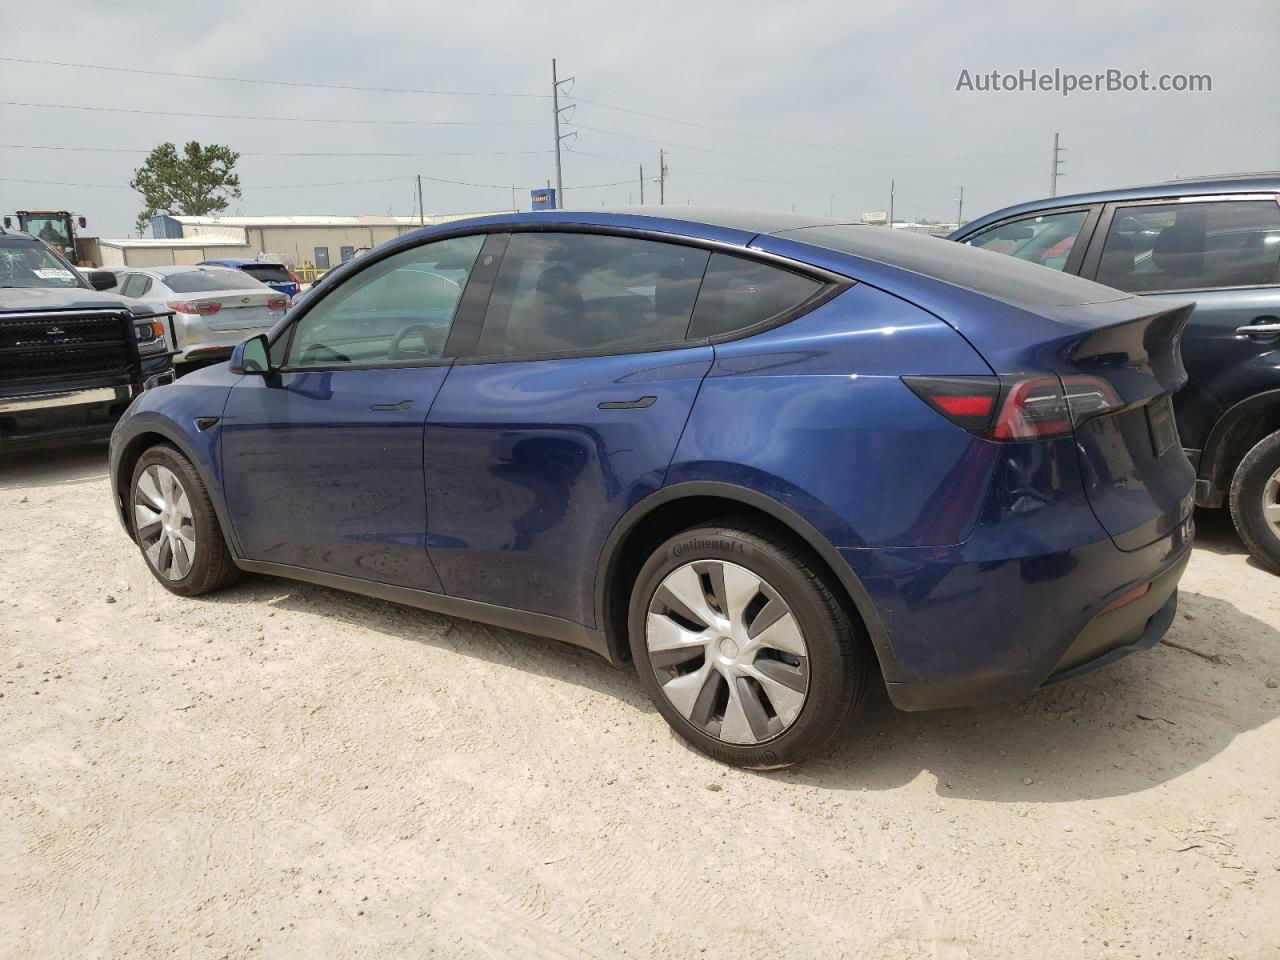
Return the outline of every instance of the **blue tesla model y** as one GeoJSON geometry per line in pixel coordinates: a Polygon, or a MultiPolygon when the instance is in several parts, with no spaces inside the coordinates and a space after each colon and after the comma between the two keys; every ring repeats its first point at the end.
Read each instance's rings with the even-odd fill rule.
{"type": "Polygon", "coordinates": [[[196,595],[227,586],[244,571],[302,580],[567,641],[634,668],[657,708],[680,736],[721,761],[756,767],[791,763],[825,746],[880,677],[897,707],[914,711],[1017,697],[1154,644],[1170,624],[1190,546],[1194,474],[1178,440],[1169,398],[1185,379],[1177,344],[1191,306],[1131,296],[1005,256],[936,239],[818,218],[758,212],[637,208],[627,212],[550,212],[463,220],[404,236],[330,272],[270,333],[240,343],[230,360],[141,395],[113,433],[110,469],[120,518],[156,578],[175,594],[196,595]]]}

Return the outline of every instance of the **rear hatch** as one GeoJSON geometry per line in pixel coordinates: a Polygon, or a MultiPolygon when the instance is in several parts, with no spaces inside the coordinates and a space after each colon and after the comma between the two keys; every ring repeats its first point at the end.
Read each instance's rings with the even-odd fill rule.
{"type": "Polygon", "coordinates": [[[1091,507],[1118,547],[1135,550],[1177,528],[1191,513],[1195,474],[1177,439],[1169,397],[1187,380],[1179,352],[1180,335],[1194,306],[1139,297],[1016,258],[936,238],[913,236],[902,231],[844,224],[829,224],[788,230],[754,239],[751,246],[789,256],[797,244],[807,244],[803,259],[894,290],[948,322],[977,349],[999,377],[1001,409],[1015,409],[1029,421],[1012,426],[1009,439],[1023,436],[1018,430],[1073,430],[1091,507]],[[859,260],[825,260],[819,248],[850,254],[859,260]],[[1057,414],[1070,399],[1069,417],[1057,414]]]}
{"type": "Polygon", "coordinates": [[[1181,334],[1194,307],[1136,296],[1099,302],[1038,307],[1038,317],[1022,313],[1015,337],[1002,322],[986,324],[948,317],[1005,379],[1028,371],[1054,373],[1061,379],[1074,427],[1077,450],[1091,506],[1098,519],[1120,549],[1135,550],[1169,534],[1187,519],[1192,509],[1195,475],[1178,439],[1171,401],[1172,394],[1187,381],[1179,350],[1181,334]]]}

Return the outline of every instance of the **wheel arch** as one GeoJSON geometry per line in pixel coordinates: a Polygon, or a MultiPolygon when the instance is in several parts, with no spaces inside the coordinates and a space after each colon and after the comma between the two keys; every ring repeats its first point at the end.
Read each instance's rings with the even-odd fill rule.
{"type": "Polygon", "coordinates": [[[660,543],[694,523],[727,513],[746,514],[761,518],[779,530],[803,543],[840,589],[841,599],[867,632],[884,676],[890,680],[902,675],[884,627],[868,592],[830,542],[811,524],[789,507],[756,491],[717,481],[686,481],[663,487],[631,507],[613,528],[602,549],[595,580],[595,610],[597,627],[606,634],[611,660],[618,664],[630,659],[627,637],[627,608],[633,579],[651,552],[660,543]]]}
{"type": "Polygon", "coordinates": [[[128,436],[112,444],[119,452],[113,452],[110,469],[116,509],[119,517],[129,537],[136,540],[128,505],[129,492],[134,468],[143,454],[153,446],[166,445],[174,448],[186,458],[204,484],[234,559],[240,554],[217,486],[202,467],[203,460],[180,431],[165,420],[153,418],[137,423],[128,436]]]}
{"type": "Polygon", "coordinates": [[[1207,483],[1211,497],[1220,502],[1229,487],[1234,469],[1244,455],[1262,438],[1280,429],[1280,388],[1255,394],[1234,404],[1217,419],[1209,434],[1199,461],[1198,478],[1207,483]]]}

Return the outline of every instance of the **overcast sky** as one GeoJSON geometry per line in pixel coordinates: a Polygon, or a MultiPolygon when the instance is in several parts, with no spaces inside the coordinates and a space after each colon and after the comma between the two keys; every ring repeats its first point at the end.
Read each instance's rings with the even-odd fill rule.
{"type": "Polygon", "coordinates": [[[639,202],[638,163],[655,176],[660,146],[669,152],[666,202],[787,209],[852,217],[888,209],[890,179],[895,179],[897,217],[953,220],[961,184],[966,220],[1003,205],[1048,195],[1053,132],[1067,149],[1059,194],[1199,174],[1280,168],[1280,3],[1270,0],[1027,3],[859,2],[503,2],[220,0],[215,4],[112,0],[0,0],[4,57],[309,84],[523,95],[452,96],[231,82],[0,61],[0,209],[63,207],[90,218],[90,235],[127,236],[142,202],[126,184],[148,149],[166,140],[224,143],[239,151],[243,194],[228,214],[410,214],[414,173],[422,173],[428,213],[494,210],[527,205],[530,188],[553,178],[549,58],[576,79],[565,103],[579,102],[563,132],[579,131],[563,157],[568,206],[595,207],[639,202]],[[1210,74],[1211,93],[957,92],[960,74],[1056,68],[1081,74],[1107,70],[1210,74]],[[392,120],[395,124],[214,119],[25,106],[13,102],[149,111],[342,120],[392,120]],[[109,153],[32,147],[111,148],[109,153]]]}

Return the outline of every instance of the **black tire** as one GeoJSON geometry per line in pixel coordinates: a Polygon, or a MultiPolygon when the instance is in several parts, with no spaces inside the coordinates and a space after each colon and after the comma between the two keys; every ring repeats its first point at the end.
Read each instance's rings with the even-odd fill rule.
{"type": "Polygon", "coordinates": [[[171,446],[157,445],[146,450],[135,465],[128,494],[131,522],[138,545],[149,570],[166,589],[181,596],[199,596],[222,588],[238,580],[242,572],[235,564],[228,549],[205,485],[188,459],[171,446]],[[160,572],[149,558],[139,535],[134,505],[140,479],[146,470],[154,466],[166,468],[176,477],[187,497],[195,533],[195,548],[188,571],[180,579],[171,579],[160,572]]]}
{"type": "Polygon", "coordinates": [[[1234,524],[1247,549],[1257,562],[1270,571],[1280,574],[1280,532],[1265,518],[1264,511],[1268,501],[1268,483],[1280,470],[1280,430],[1260,440],[1242,459],[1234,472],[1229,495],[1229,507],[1234,524]]]}
{"type": "Polygon", "coordinates": [[[816,568],[806,549],[748,518],[725,518],[685,530],[659,546],[640,570],[631,597],[628,620],[630,647],[640,680],[652,702],[678,735],[700,751],[723,763],[754,768],[773,768],[794,764],[824,749],[863,704],[874,669],[867,639],[837,598],[832,585],[816,568]],[[669,574],[692,561],[723,561],[744,567],[776,591],[790,609],[807,650],[807,689],[798,714],[779,734],[750,745],[726,742],[685,717],[664,694],[657,667],[650,661],[645,625],[656,593],[669,574]]]}

